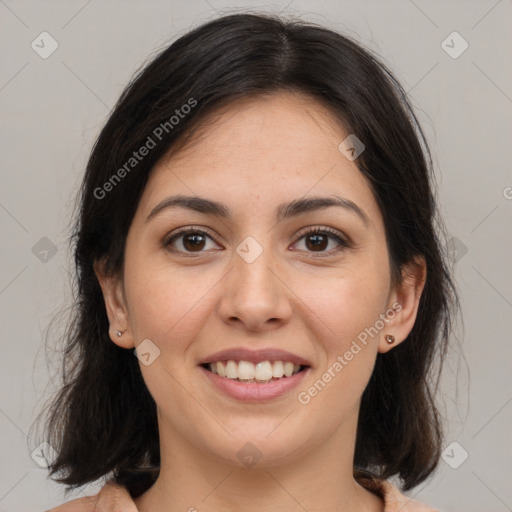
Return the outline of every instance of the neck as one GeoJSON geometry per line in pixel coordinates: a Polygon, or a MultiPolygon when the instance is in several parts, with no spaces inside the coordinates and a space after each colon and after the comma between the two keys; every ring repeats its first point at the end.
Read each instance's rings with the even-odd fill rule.
{"type": "Polygon", "coordinates": [[[134,502],[140,512],[232,512],[236,511],[253,512],[270,509],[281,512],[323,512],[327,511],[346,512],[356,510],[363,512],[383,512],[383,503],[380,498],[360,486],[353,478],[353,451],[355,444],[355,423],[349,429],[347,425],[342,426],[328,440],[314,447],[304,448],[300,454],[296,451],[294,458],[291,453],[286,462],[261,463],[264,459],[252,467],[241,467],[222,460],[210,453],[201,449],[166,429],[164,424],[160,424],[161,466],[159,477],[153,486],[134,502]]]}

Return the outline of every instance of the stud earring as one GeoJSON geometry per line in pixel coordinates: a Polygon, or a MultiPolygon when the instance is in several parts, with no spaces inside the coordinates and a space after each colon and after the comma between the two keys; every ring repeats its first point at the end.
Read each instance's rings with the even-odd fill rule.
{"type": "Polygon", "coordinates": [[[121,330],[116,330],[115,333],[118,337],[121,337],[124,333],[125,331],[126,333],[126,330],[120,331],[121,330]]]}
{"type": "Polygon", "coordinates": [[[385,339],[388,344],[393,344],[395,340],[395,337],[392,335],[387,334],[386,336],[385,334],[385,339]]]}

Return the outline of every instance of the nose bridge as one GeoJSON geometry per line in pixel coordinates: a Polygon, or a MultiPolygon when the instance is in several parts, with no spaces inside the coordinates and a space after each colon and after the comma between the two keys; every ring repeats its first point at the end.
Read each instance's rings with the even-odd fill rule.
{"type": "Polygon", "coordinates": [[[233,277],[237,285],[235,288],[239,296],[244,295],[250,295],[253,301],[262,302],[271,298],[277,290],[275,288],[274,275],[270,270],[274,265],[275,257],[272,252],[272,248],[267,243],[265,248],[252,237],[248,237],[236,248],[236,254],[233,255],[233,264],[234,268],[233,277]]]}
{"type": "Polygon", "coordinates": [[[225,321],[237,319],[246,325],[247,329],[257,329],[263,327],[270,319],[275,323],[277,319],[286,322],[291,314],[291,307],[285,289],[277,276],[278,272],[275,255],[270,245],[265,247],[252,237],[247,237],[237,247],[232,259],[232,268],[227,277],[226,284],[221,303],[220,313],[225,321]]]}

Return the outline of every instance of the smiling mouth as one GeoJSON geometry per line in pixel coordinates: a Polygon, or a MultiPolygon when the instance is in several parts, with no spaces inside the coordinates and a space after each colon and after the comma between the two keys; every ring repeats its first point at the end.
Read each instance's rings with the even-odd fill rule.
{"type": "Polygon", "coordinates": [[[277,380],[288,378],[309,368],[309,366],[301,365],[285,361],[264,361],[254,364],[252,362],[241,360],[227,360],[201,364],[202,367],[211,372],[216,374],[220,377],[240,382],[249,383],[265,383],[277,380]]]}

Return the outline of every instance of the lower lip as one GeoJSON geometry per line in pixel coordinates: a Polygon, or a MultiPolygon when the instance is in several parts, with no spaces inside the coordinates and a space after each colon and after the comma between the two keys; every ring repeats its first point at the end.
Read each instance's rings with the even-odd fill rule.
{"type": "Polygon", "coordinates": [[[311,369],[311,366],[289,377],[285,377],[265,383],[246,383],[223,377],[200,366],[199,368],[214,385],[221,391],[229,396],[238,400],[249,402],[258,402],[270,400],[281,396],[293,389],[302,381],[311,369]]]}

